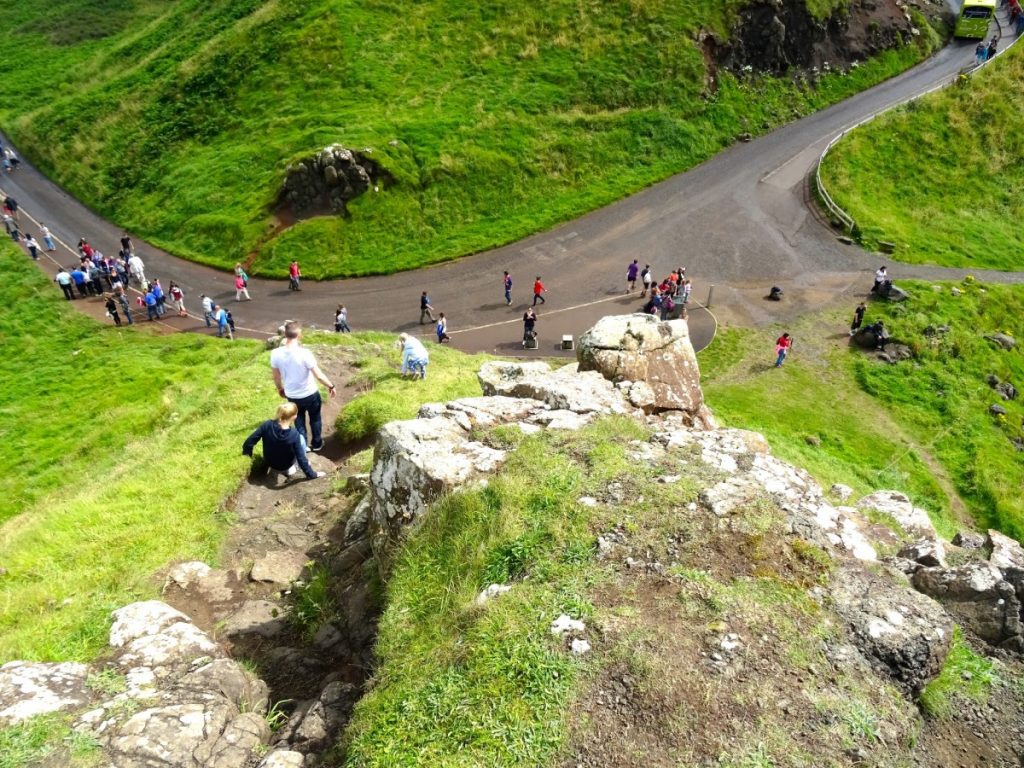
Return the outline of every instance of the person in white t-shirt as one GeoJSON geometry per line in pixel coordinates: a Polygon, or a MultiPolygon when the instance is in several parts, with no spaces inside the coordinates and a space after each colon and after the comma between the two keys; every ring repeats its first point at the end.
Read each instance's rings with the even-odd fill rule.
{"type": "Polygon", "coordinates": [[[327,387],[331,398],[336,397],[336,388],[320,369],[312,352],[301,346],[301,325],[295,321],[285,324],[285,344],[271,352],[270,360],[274,381],[280,395],[296,405],[299,409],[296,427],[301,435],[306,439],[306,416],[309,416],[309,451],[320,451],[323,447],[321,409],[322,401],[317,381],[327,387]]]}

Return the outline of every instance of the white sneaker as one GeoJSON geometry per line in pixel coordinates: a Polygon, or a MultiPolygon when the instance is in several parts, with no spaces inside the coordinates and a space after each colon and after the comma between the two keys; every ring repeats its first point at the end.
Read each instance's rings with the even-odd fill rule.
{"type": "Polygon", "coordinates": [[[294,475],[298,472],[298,467],[297,463],[293,463],[286,471],[286,476],[290,477],[294,475]]]}

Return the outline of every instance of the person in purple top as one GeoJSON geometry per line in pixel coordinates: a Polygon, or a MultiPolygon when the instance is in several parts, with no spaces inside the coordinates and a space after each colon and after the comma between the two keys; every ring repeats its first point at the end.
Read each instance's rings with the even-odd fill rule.
{"type": "Polygon", "coordinates": [[[629,265],[627,269],[627,286],[626,293],[630,293],[635,289],[635,285],[639,274],[639,267],[638,260],[634,259],[629,265]]]}

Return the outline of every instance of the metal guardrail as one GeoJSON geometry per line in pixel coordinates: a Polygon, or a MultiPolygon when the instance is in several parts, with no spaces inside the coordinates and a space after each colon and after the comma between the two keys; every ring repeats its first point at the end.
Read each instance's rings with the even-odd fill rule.
{"type": "MultiPolygon", "coordinates": [[[[971,77],[978,71],[1011,49],[1024,35],[1015,36],[1006,47],[997,51],[996,55],[982,63],[963,68],[949,79],[934,86],[925,91],[906,98],[889,105],[875,112],[842,131],[830,140],[820,155],[815,165],[815,184],[819,197],[828,213],[842,224],[847,234],[852,234],[856,224],[854,218],[831,197],[821,178],[821,166],[828,154],[838,142],[851,132],[870,122],[879,116],[904,105],[922,98],[932,93],[960,82],[966,77],[971,77]]],[[[1004,27],[996,15],[996,22],[1001,34],[1004,27]]]]}

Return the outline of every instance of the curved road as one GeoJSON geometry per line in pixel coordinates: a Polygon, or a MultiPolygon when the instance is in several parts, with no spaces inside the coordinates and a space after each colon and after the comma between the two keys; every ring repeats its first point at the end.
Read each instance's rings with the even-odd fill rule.
{"type": "MultiPolygon", "coordinates": [[[[878,110],[935,87],[972,62],[974,42],[954,41],[926,62],[874,88],[747,143],[735,145],[701,165],[566,224],[503,247],[433,267],[387,276],[304,284],[302,293],[289,292],[285,281],[250,279],[252,302],[234,303],[233,276],[171,256],[134,238],[148,276],[179,282],[186,294],[186,305],[196,312],[202,292],[231,308],[237,324],[252,333],[271,332],[287,317],[321,328],[332,328],[335,305],[346,303],[352,328],[431,333],[431,327],[418,325],[418,296],[428,289],[433,306],[449,316],[455,346],[465,350],[521,354],[521,315],[535,275],[541,275],[548,290],[546,305],[539,307],[540,354],[554,354],[562,334],[578,335],[603,314],[629,312],[640,305],[636,297],[623,296],[625,267],[632,258],[652,264],[656,276],[683,265],[694,282],[694,298],[704,303],[713,283],[715,312],[734,324],[755,325],[782,321],[860,293],[869,285],[877,260],[857,247],[840,243],[808,202],[807,179],[820,152],[832,137],[878,110]],[[516,280],[513,307],[504,306],[500,277],[507,268],[516,280]],[[785,288],[785,302],[767,302],[763,298],[773,284],[785,288]]],[[[28,215],[46,222],[54,234],[71,248],[83,234],[103,252],[115,253],[120,232],[23,161],[21,168],[0,181],[3,192],[13,195],[28,215]]],[[[898,265],[889,272],[896,278],[955,279],[968,271],[924,266],[898,265]]],[[[698,349],[713,339],[716,319],[699,307],[691,313],[691,336],[698,349]]],[[[1020,282],[1024,273],[971,271],[989,281],[1020,282]]],[[[169,318],[167,323],[183,331],[204,329],[194,318],[169,318]]],[[[62,249],[55,256],[64,263],[74,263],[73,253],[62,249]]]]}

